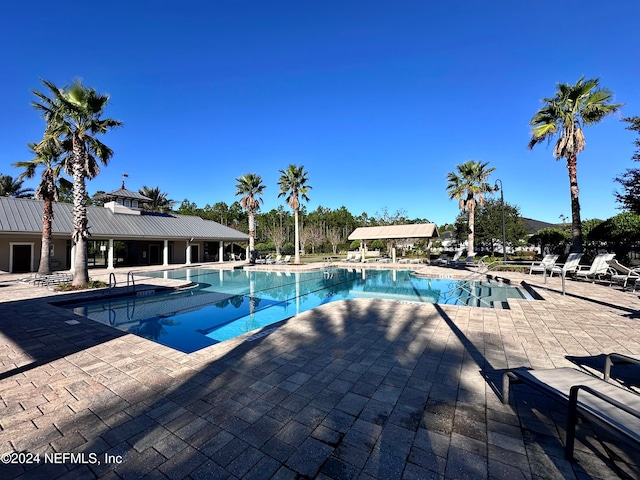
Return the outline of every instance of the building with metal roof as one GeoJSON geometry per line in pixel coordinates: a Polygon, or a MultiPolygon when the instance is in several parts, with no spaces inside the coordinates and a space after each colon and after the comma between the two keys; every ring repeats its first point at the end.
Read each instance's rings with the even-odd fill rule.
{"type": "MultiPolygon", "coordinates": [[[[249,235],[218,223],[195,216],[180,215],[173,213],[156,213],[142,211],[139,207],[145,198],[137,198],[138,204],[120,202],[115,190],[104,207],[88,206],[87,211],[90,236],[88,243],[89,265],[111,268],[117,266],[187,264],[210,261],[223,262],[234,247],[238,251],[238,243],[246,243],[249,235]]],[[[11,272],[28,272],[37,270],[41,246],[43,201],[0,197],[0,270],[11,272]]],[[[72,269],[72,249],[71,234],[73,226],[73,205],[68,203],[54,203],[52,266],[56,269],[72,269]]]]}

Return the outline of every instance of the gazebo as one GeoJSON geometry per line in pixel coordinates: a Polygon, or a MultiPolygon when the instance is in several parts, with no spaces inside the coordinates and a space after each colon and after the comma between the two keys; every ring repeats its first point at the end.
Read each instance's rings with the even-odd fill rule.
{"type": "MultiPolygon", "coordinates": [[[[365,246],[364,242],[367,240],[386,240],[418,238],[424,238],[428,239],[428,248],[430,248],[432,238],[437,238],[439,235],[436,224],[432,223],[414,224],[384,226],[368,227],[358,227],[349,235],[348,240],[361,240],[361,259],[363,262],[365,255],[365,246]]],[[[394,246],[392,249],[392,257],[394,264],[396,260],[396,250],[394,246]]]]}

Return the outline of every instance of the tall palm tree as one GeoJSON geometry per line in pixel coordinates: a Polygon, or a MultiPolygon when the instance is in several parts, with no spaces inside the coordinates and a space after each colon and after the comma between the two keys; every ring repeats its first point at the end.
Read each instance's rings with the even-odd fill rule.
{"type": "Polygon", "coordinates": [[[295,233],[294,238],[295,257],[294,261],[295,265],[300,263],[299,246],[299,220],[300,196],[304,201],[309,201],[307,193],[312,187],[307,185],[308,179],[308,172],[304,171],[304,166],[297,166],[291,163],[286,170],[280,170],[281,176],[278,182],[281,190],[277,197],[286,196],[285,200],[294,212],[294,229],[295,233]]]}
{"type": "Polygon", "coordinates": [[[73,177],[73,224],[72,239],[75,245],[75,256],[73,286],[83,286],[88,283],[87,240],[89,235],[86,205],[87,196],[85,180],[94,178],[99,172],[99,163],[106,165],[113,154],[112,150],[97,139],[95,135],[104,134],[113,128],[123,124],[119,121],[109,118],[101,118],[109,99],[108,95],[99,93],[91,87],[86,87],[78,80],[62,90],[49,81],[41,80],[51,93],[51,98],[36,90],[31,91],[41,100],[32,102],[32,106],[41,112],[47,124],[43,141],[38,145],[39,149],[51,141],[55,142],[63,152],[63,161],[66,172],[73,177]]]}
{"type": "Polygon", "coordinates": [[[583,250],[577,170],[577,155],[585,148],[585,139],[583,133],[583,127],[595,124],[601,121],[604,117],[617,111],[624,104],[615,104],[609,103],[613,96],[612,92],[605,88],[598,88],[599,78],[585,80],[582,76],[575,85],[565,84],[558,84],[555,97],[542,99],[544,106],[531,118],[532,136],[528,146],[530,150],[542,140],[550,141],[557,135],[557,139],[554,149],[554,157],[558,160],[562,158],[566,159],[569,177],[572,215],[572,252],[582,252],[583,250]]]}
{"type": "Polygon", "coordinates": [[[488,162],[483,163],[478,161],[470,160],[456,167],[459,173],[451,172],[447,174],[448,183],[447,188],[448,194],[450,198],[459,200],[459,208],[463,211],[468,212],[468,243],[467,247],[468,255],[473,254],[474,248],[475,209],[477,205],[484,205],[484,194],[492,192],[496,190],[488,183],[488,176],[496,169],[493,167],[487,169],[488,162]]]}
{"type": "Polygon", "coordinates": [[[262,184],[262,177],[254,173],[249,173],[235,179],[238,183],[236,186],[236,196],[242,195],[240,202],[242,208],[246,210],[248,214],[249,242],[249,252],[253,256],[255,241],[255,213],[258,211],[263,200],[261,197],[266,186],[262,184]]]}
{"type": "Polygon", "coordinates": [[[33,189],[29,188],[23,188],[23,180],[20,178],[14,179],[13,176],[0,174],[0,196],[12,197],[17,198],[30,198],[33,194],[33,189]]]}
{"type": "Polygon", "coordinates": [[[151,203],[144,203],[142,206],[143,209],[148,211],[165,213],[171,211],[176,202],[176,201],[167,198],[168,194],[164,192],[161,192],[160,187],[151,188],[144,185],[139,191],[140,194],[151,199],[151,203]]]}
{"type": "Polygon", "coordinates": [[[38,168],[43,167],[40,181],[35,192],[35,198],[43,201],[42,232],[42,241],[41,256],[38,270],[39,274],[51,274],[50,256],[52,241],[52,224],[54,217],[53,201],[58,201],[58,183],[63,166],[60,160],[61,151],[53,141],[39,147],[34,143],[27,144],[35,157],[31,160],[13,163],[14,167],[24,168],[24,172],[20,175],[18,179],[33,178],[38,168]]]}

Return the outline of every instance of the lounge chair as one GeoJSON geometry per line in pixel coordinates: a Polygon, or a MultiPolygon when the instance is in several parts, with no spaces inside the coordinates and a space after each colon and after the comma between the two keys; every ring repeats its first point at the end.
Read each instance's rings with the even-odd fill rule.
{"type": "Polygon", "coordinates": [[[461,266],[470,266],[475,265],[476,261],[475,262],[475,257],[476,253],[474,252],[466,257],[465,259],[461,260],[456,260],[455,257],[447,264],[450,266],[458,267],[461,266]]]}
{"type": "Polygon", "coordinates": [[[442,253],[439,258],[436,259],[431,262],[434,265],[446,265],[448,262],[448,256],[446,253],[442,253]]]}
{"type": "Polygon", "coordinates": [[[549,270],[554,267],[559,255],[551,254],[547,254],[541,261],[537,262],[532,262],[529,274],[530,276],[534,272],[544,273],[544,272],[549,270]]]}
{"type": "Polygon", "coordinates": [[[455,252],[453,257],[452,259],[447,261],[447,265],[454,264],[459,261],[463,251],[465,251],[461,249],[460,249],[455,252]]]}
{"type": "Polygon", "coordinates": [[[354,254],[352,258],[349,260],[346,261],[350,262],[360,262],[361,260],[361,255],[359,254],[354,254]]]}
{"type": "Polygon", "coordinates": [[[592,280],[592,283],[600,279],[608,273],[608,261],[612,260],[615,254],[598,254],[594,259],[590,266],[579,266],[575,273],[575,278],[578,279],[592,280]]]}
{"type": "Polygon", "coordinates": [[[638,279],[640,279],[640,268],[630,268],[620,264],[616,259],[612,259],[607,262],[609,266],[608,273],[610,276],[610,285],[614,283],[621,285],[625,290],[629,284],[633,283],[635,289],[635,284],[638,279]]]}
{"type": "Polygon", "coordinates": [[[555,264],[552,268],[548,269],[550,277],[552,277],[554,273],[564,276],[569,273],[576,271],[579,265],[580,260],[583,254],[581,253],[570,253],[565,263],[563,264],[555,264]]]}
{"type": "Polygon", "coordinates": [[[352,261],[353,257],[353,254],[349,252],[344,260],[345,262],[349,262],[352,261]]]}
{"type": "Polygon", "coordinates": [[[268,264],[276,264],[280,263],[281,259],[282,259],[282,255],[277,255],[275,259],[271,258],[270,258],[265,262],[268,264]]]}
{"type": "Polygon", "coordinates": [[[584,372],[568,367],[536,370],[519,369],[507,371],[503,376],[503,403],[508,404],[510,384],[520,382],[527,384],[548,396],[568,406],[565,456],[566,460],[572,460],[578,417],[599,425],[613,432],[619,438],[623,438],[636,443],[640,443],[640,396],[631,391],[584,372]]]}
{"type": "Polygon", "coordinates": [[[615,353],[609,353],[605,359],[604,380],[609,381],[610,379],[611,368],[616,365],[625,364],[636,364],[640,365],[640,355],[631,355],[615,353]]]}
{"type": "Polygon", "coordinates": [[[279,259],[281,260],[276,259],[276,264],[289,264],[291,259],[291,255],[287,255],[283,258],[285,259],[279,259]]]}

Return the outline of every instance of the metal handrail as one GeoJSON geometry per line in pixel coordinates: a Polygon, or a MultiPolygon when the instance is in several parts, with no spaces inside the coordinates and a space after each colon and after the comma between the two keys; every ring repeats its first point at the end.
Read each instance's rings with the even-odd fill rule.
{"type": "Polygon", "coordinates": [[[132,290],[135,292],[136,289],[134,275],[133,276],[133,271],[129,271],[127,274],[127,288],[128,290],[131,282],[132,290]]]}
{"type": "Polygon", "coordinates": [[[114,287],[115,288],[117,286],[117,282],[116,277],[114,272],[111,272],[109,276],[108,287],[108,292],[110,293],[114,287]],[[112,281],[113,279],[113,283],[112,281]]]}

